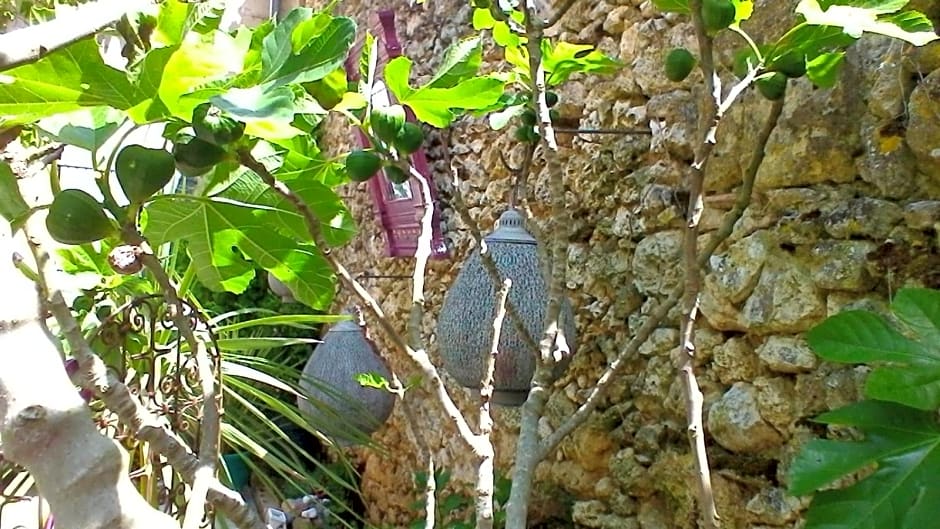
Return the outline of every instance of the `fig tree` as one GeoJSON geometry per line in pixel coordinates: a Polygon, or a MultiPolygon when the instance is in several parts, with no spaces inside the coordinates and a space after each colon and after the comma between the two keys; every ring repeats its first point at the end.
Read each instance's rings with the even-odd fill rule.
{"type": "Polygon", "coordinates": [[[396,149],[403,154],[407,155],[419,150],[424,140],[424,133],[420,126],[414,123],[406,122],[401,128],[395,138],[393,143],[396,149]]]}
{"type": "Polygon", "coordinates": [[[757,88],[764,97],[770,100],[777,100],[784,96],[788,79],[785,75],[779,72],[776,72],[771,75],[761,78],[756,81],[757,88]]]}
{"type": "Polygon", "coordinates": [[[199,176],[206,173],[226,158],[226,151],[213,143],[188,135],[180,135],[174,144],[173,151],[173,156],[177,170],[185,176],[199,176]]]}
{"type": "Polygon", "coordinates": [[[734,22],[736,14],[734,3],[730,0],[703,0],[702,5],[702,17],[705,28],[709,33],[714,33],[726,28],[734,22]]]}

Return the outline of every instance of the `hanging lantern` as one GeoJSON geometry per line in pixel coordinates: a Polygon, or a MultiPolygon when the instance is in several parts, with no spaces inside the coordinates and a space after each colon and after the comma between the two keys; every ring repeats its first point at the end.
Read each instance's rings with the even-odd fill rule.
{"type": "MultiPolygon", "coordinates": [[[[474,251],[466,261],[446,296],[438,319],[437,339],[445,370],[464,387],[479,391],[484,373],[486,359],[492,344],[492,323],[496,313],[496,286],[483,264],[479,251],[474,251]]],[[[522,216],[513,208],[501,214],[495,231],[484,238],[489,252],[501,275],[512,281],[508,299],[514,305],[530,335],[537,341],[541,340],[548,301],[548,290],[537,254],[537,242],[525,228],[522,216]]],[[[539,351],[530,349],[507,314],[502,329],[495,366],[493,403],[506,406],[519,406],[527,399],[539,351]]],[[[559,322],[570,350],[574,353],[575,333],[573,313],[568,300],[563,298],[559,322]]],[[[556,365],[555,376],[560,376],[570,360],[570,356],[556,365]]]]}
{"type": "Polygon", "coordinates": [[[360,385],[356,375],[373,372],[387,380],[391,380],[391,373],[365,336],[361,327],[355,321],[342,321],[331,328],[314,350],[304,368],[300,386],[309,399],[299,398],[298,403],[301,411],[315,428],[341,444],[350,444],[354,438],[349,434],[350,426],[367,434],[374,432],[387,420],[393,409],[395,396],[387,390],[360,385]]]}

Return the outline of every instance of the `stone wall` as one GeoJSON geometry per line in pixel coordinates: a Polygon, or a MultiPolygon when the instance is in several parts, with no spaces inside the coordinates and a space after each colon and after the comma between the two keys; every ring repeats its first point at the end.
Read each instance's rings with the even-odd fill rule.
{"type": "MultiPolygon", "coordinates": [[[[707,432],[715,488],[725,528],[794,527],[806,502],[786,495],[788,465],[801,443],[824,430],[806,419],[856,399],[865,371],[818,361],[800,334],[844,307],[884,307],[888,295],[903,285],[940,286],[940,45],[915,50],[884,38],[865,38],[851,49],[841,83],[832,90],[815,90],[804,79],[791,83],[781,123],[772,136],[750,206],[728,242],[710,262],[714,271],[706,280],[699,328],[697,368],[706,400],[707,432]]],[[[541,427],[548,432],[575,410],[606,363],[618,353],[653,305],[679,281],[683,193],[681,176],[693,153],[700,73],[679,84],[668,82],[661,70],[664,51],[681,44],[695,50],[692,28],[684,18],[658,14],[647,0],[580,1],[561,24],[561,38],[595,44],[627,65],[609,77],[577,77],[560,89],[562,118],[589,128],[647,128],[653,119],[665,128],[658,135],[568,135],[562,139],[570,213],[567,285],[578,323],[578,353],[549,402],[541,427]]],[[[696,516],[681,389],[675,376],[678,318],[674,315],[641,350],[600,409],[540,466],[532,519],[549,527],[694,528],[696,516]]],[[[520,153],[510,133],[491,132],[483,122],[465,120],[453,129],[448,147],[442,134],[433,133],[428,146],[453,256],[430,264],[424,328],[434,357],[434,319],[444,294],[472,246],[472,238],[448,205],[452,190],[442,151],[447,148],[460,170],[460,190],[485,231],[504,208],[510,181],[500,154],[517,164],[520,153]]],[[[401,527],[414,518],[411,474],[424,467],[400,405],[377,437],[389,453],[363,453],[363,487],[371,521],[401,527]]],[[[360,222],[360,237],[339,253],[353,272],[391,276],[364,280],[404,332],[410,294],[411,259],[387,259],[365,185],[349,185],[346,196],[360,222]]],[[[727,117],[708,170],[705,230],[713,230],[730,206],[750,156],[752,141],[771,105],[751,90],[727,117]]],[[[397,0],[386,3],[396,10],[404,53],[415,60],[418,75],[429,75],[447,45],[470,30],[466,0],[429,0],[421,7],[397,0]]],[[[454,471],[457,482],[472,480],[471,459],[432,396],[419,388],[408,394],[438,465],[454,471]]],[[[769,40],[791,24],[794,1],[759,0],[748,30],[769,40]]],[[[519,411],[503,409],[496,412],[498,465],[506,473],[512,463],[519,411]]],[[[547,215],[546,172],[537,164],[528,186],[528,205],[538,221],[547,215]]],[[[380,5],[366,0],[346,0],[338,9],[361,20],[380,5]]],[[[329,134],[337,153],[352,146],[353,133],[338,123],[329,134]]],[[[726,81],[734,43],[728,36],[717,42],[726,81]]],[[[387,346],[392,366],[404,378],[418,370],[387,346]]],[[[473,410],[468,392],[452,384],[452,392],[465,410],[473,410]]],[[[940,19],[940,5],[924,0],[911,4],[940,19]]],[[[486,59],[495,63],[501,54],[488,50],[486,59]]]]}

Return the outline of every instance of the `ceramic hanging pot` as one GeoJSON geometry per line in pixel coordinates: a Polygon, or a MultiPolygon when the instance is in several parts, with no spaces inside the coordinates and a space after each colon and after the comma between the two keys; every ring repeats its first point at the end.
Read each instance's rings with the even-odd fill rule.
{"type": "MultiPolygon", "coordinates": [[[[446,294],[437,324],[437,341],[445,370],[464,387],[479,391],[492,341],[492,323],[496,313],[496,285],[485,268],[478,249],[465,261],[455,281],[446,294]]],[[[537,251],[537,242],[525,228],[523,218],[516,210],[510,209],[501,215],[496,230],[484,238],[489,252],[502,276],[512,280],[509,299],[520,314],[529,333],[537,342],[541,339],[548,300],[548,290],[537,251]]],[[[503,324],[495,366],[493,403],[506,406],[519,406],[527,399],[539,351],[528,347],[507,314],[503,324]]],[[[575,351],[575,330],[573,312],[568,301],[563,299],[559,321],[570,350],[575,351]]],[[[555,376],[559,376],[570,361],[570,356],[556,365],[555,376]]]]}

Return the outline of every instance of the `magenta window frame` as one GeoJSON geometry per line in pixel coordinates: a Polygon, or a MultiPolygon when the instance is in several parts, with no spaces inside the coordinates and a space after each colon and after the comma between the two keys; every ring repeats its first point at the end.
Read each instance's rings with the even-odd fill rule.
{"type": "MultiPolygon", "coordinates": [[[[411,177],[406,184],[410,197],[404,198],[394,195],[392,184],[383,171],[370,180],[368,184],[376,215],[386,240],[386,255],[392,257],[414,257],[421,230],[420,220],[425,206],[419,182],[411,177]]],[[[450,257],[449,251],[441,229],[442,225],[437,191],[423,147],[410,156],[412,166],[426,179],[429,184],[433,210],[432,219],[431,257],[438,259],[450,257]]],[[[395,26],[394,11],[382,8],[370,25],[372,32],[384,42],[384,50],[380,48],[377,60],[379,68],[388,61],[401,55],[401,46],[395,26]]],[[[359,77],[358,64],[362,46],[360,42],[351,52],[345,66],[349,78],[356,81],[359,77]]],[[[370,147],[370,141],[361,131],[357,131],[360,144],[364,147],[370,147]]],[[[407,121],[416,122],[413,111],[405,105],[407,121]]],[[[393,95],[389,93],[389,99],[394,100],[393,95]]]]}

